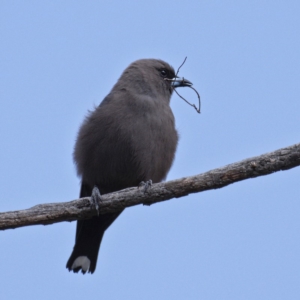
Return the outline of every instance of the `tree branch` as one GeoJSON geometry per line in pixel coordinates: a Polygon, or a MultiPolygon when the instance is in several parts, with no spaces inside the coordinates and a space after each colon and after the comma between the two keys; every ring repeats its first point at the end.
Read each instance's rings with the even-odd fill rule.
{"type": "MultiPolygon", "coordinates": [[[[162,183],[155,184],[145,193],[136,187],[125,189],[121,191],[103,195],[103,200],[99,205],[99,214],[115,212],[128,207],[140,204],[149,205],[174,198],[178,198],[190,194],[223,187],[236,182],[247,179],[270,174],[282,170],[287,170],[300,165],[300,143],[295,145],[281,149],[235,163],[194,176],[183,178],[162,183]]],[[[98,213],[91,203],[89,197],[62,203],[40,204],[29,209],[23,210],[0,213],[0,230],[10,229],[24,226],[41,224],[45,225],[65,221],[70,221],[90,218],[98,213]]]]}

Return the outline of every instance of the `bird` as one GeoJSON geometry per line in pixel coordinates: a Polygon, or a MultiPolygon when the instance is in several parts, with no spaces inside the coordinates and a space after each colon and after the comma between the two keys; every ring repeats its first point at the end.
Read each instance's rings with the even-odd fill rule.
{"type": "MultiPolygon", "coordinates": [[[[141,182],[150,182],[157,183],[164,180],[173,163],[178,142],[178,135],[175,125],[175,119],[170,106],[170,100],[174,88],[181,87],[188,87],[193,84],[186,79],[178,77],[175,73],[174,68],[164,61],[159,59],[140,59],[130,64],[123,72],[118,80],[109,93],[97,107],[86,116],[79,130],[75,144],[73,157],[81,183],[80,197],[94,197],[98,188],[101,195],[131,187],[139,186],[141,182]]],[[[90,219],[77,221],[75,244],[66,266],[69,271],[87,273],[95,273],[99,249],[104,233],[122,212],[114,213],[101,214],[90,219]]]]}

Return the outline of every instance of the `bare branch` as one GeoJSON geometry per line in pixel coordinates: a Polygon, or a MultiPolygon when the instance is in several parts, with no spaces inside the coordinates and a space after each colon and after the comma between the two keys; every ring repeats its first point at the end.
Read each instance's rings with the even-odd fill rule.
{"type": "MultiPolygon", "coordinates": [[[[198,100],[198,104],[199,108],[196,107],[196,105],[191,103],[178,93],[178,92],[174,87],[173,89],[179,97],[185,101],[186,103],[195,108],[195,109],[200,115],[201,109],[201,100],[200,95],[196,89],[191,86],[187,86],[190,88],[195,91],[196,95],[197,93],[198,100]]],[[[175,77],[176,79],[177,77],[179,72],[182,66],[183,66],[187,59],[187,57],[186,56],[184,60],[177,70],[175,77]]],[[[166,77],[165,80],[168,80],[166,77]]],[[[183,80],[184,82],[184,77],[183,80]]]]}
{"type": "Polygon", "coordinates": [[[183,66],[187,59],[187,57],[185,57],[185,58],[181,65],[178,67],[175,77],[177,77],[177,76],[179,72],[181,67],[183,66]]]}
{"type": "Polygon", "coordinates": [[[200,96],[196,89],[195,89],[191,86],[188,87],[192,89],[196,92],[198,98],[199,106],[199,108],[196,107],[196,105],[191,103],[178,93],[176,89],[173,89],[179,97],[185,101],[186,103],[195,108],[195,109],[198,113],[202,112],[200,111],[201,107],[201,103],[200,96]]]}
{"type": "MultiPolygon", "coordinates": [[[[155,184],[145,193],[137,187],[130,188],[109,194],[103,195],[103,200],[99,205],[101,214],[118,211],[124,208],[140,204],[150,205],[162,201],[185,196],[191,193],[195,193],[213,189],[221,188],[235,182],[247,179],[270,174],[282,170],[287,170],[300,165],[300,143],[289,147],[284,148],[265,154],[251,158],[216,169],[194,176],[179,179],[162,183],[155,184]]],[[[55,203],[38,205],[26,210],[15,211],[0,213],[0,230],[15,228],[24,226],[41,224],[45,225],[65,221],[73,221],[79,219],[85,219],[97,215],[97,212],[91,204],[89,198],[81,198],[81,199],[63,203],[55,203]]]]}

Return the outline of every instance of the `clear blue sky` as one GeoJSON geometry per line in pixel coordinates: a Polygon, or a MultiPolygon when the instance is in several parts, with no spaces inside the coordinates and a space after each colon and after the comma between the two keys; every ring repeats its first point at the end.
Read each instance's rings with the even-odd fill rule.
{"type": "MultiPolygon", "coordinates": [[[[42,203],[70,201],[78,197],[80,185],[72,159],[74,141],[79,127],[87,111],[100,103],[126,67],[133,61],[140,58],[161,58],[177,68],[187,55],[188,60],[179,73],[194,83],[202,97],[202,114],[198,114],[174,94],[172,104],[180,139],[176,159],[167,179],[173,179],[196,174],[237,161],[300,142],[300,57],[300,1],[47,1],[4,1],[0,2],[0,140],[0,183],[1,192],[0,211],[24,209],[42,203]]],[[[96,272],[92,275],[72,274],[64,268],[73,246],[75,235],[75,222],[43,226],[36,226],[0,232],[1,282],[1,299],[132,299],[300,299],[300,193],[299,189],[300,167],[291,170],[234,184],[222,189],[196,194],[147,207],[141,206],[127,209],[106,233],[101,248],[96,272]]],[[[180,92],[191,101],[196,100],[195,93],[183,88],[180,92]]]]}

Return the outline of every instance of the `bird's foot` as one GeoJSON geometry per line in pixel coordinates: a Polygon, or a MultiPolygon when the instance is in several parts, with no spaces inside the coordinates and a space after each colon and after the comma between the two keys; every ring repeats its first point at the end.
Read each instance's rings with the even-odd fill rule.
{"type": "Polygon", "coordinates": [[[152,184],[153,184],[151,179],[145,182],[143,181],[139,183],[138,188],[143,187],[143,190],[144,194],[147,193],[150,188],[151,188],[152,184]]]}
{"type": "Polygon", "coordinates": [[[93,191],[92,189],[92,194],[90,198],[90,201],[93,206],[94,206],[97,211],[98,217],[99,215],[99,202],[102,202],[102,197],[100,192],[97,186],[94,186],[93,191]]]}

